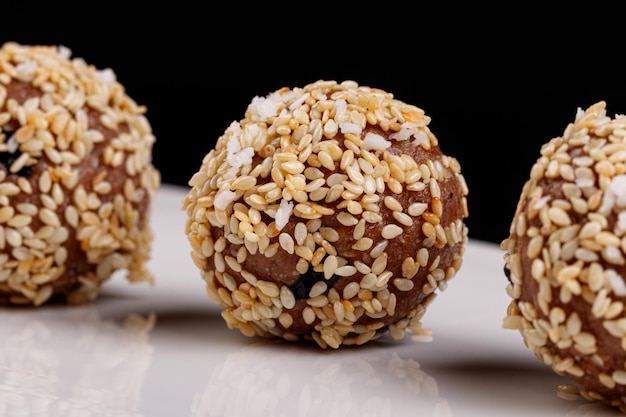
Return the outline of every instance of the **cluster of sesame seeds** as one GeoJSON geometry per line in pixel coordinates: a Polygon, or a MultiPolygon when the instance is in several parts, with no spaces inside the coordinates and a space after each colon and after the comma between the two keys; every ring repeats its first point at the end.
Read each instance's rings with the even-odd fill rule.
{"type": "Polygon", "coordinates": [[[567,126],[562,136],[554,138],[542,147],[540,157],[531,169],[529,180],[525,184],[511,225],[509,237],[500,244],[505,251],[505,265],[510,281],[507,291],[512,299],[503,322],[503,327],[520,330],[526,346],[557,373],[569,376],[582,385],[581,395],[589,399],[603,401],[626,411],[626,282],[626,117],[621,115],[610,118],[606,113],[606,103],[601,101],[584,110],[579,109],[575,121],[567,126]]]}
{"type": "Polygon", "coordinates": [[[151,164],[154,138],[143,108],[128,97],[110,69],[98,70],[79,58],[72,58],[70,49],[60,46],[33,46],[7,42],[0,49],[0,155],[6,156],[0,166],[0,300],[13,304],[40,305],[59,295],[70,303],[81,303],[96,298],[100,287],[115,271],[125,269],[130,281],[153,281],[145,265],[150,256],[152,237],[149,223],[150,205],[160,184],[160,174],[151,164]]]}
{"type": "Polygon", "coordinates": [[[467,188],[457,160],[441,153],[436,137],[428,130],[429,119],[421,109],[394,99],[392,94],[349,81],[339,82],[321,80],[301,88],[285,88],[251,101],[243,120],[233,122],[204,158],[202,165],[189,181],[190,189],[181,206],[188,216],[185,230],[192,248],[191,257],[202,272],[210,299],[224,307],[222,314],[228,325],[247,335],[274,336],[289,340],[312,339],[322,348],[365,343],[388,331],[395,340],[403,337],[406,328],[422,334],[420,319],[437,289],[443,290],[460,267],[468,232],[463,220],[467,215],[467,188]],[[408,230],[418,242],[418,249],[405,250],[416,242],[408,242],[408,230]],[[304,300],[294,294],[295,287],[308,291],[304,300]],[[309,285],[301,285],[304,276],[320,278],[309,285]],[[412,301],[398,303],[404,296],[412,301]]]}

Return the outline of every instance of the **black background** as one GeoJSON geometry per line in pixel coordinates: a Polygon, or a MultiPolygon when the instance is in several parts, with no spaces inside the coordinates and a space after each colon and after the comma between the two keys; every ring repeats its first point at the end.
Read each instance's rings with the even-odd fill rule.
{"type": "Polygon", "coordinates": [[[385,89],[399,99],[421,107],[432,119],[430,127],[439,140],[443,151],[459,160],[470,191],[468,224],[471,238],[498,243],[506,236],[523,185],[543,143],[560,134],[574,118],[578,107],[584,108],[600,100],[606,100],[609,115],[626,113],[625,51],[623,29],[611,9],[559,10],[548,15],[546,10],[516,9],[512,5],[505,11],[475,4],[440,3],[439,10],[428,10],[419,2],[408,7],[390,4],[358,5],[301,3],[296,11],[295,5],[173,3],[134,10],[131,2],[123,6],[101,3],[77,7],[4,5],[0,42],[11,41],[27,44],[62,44],[98,68],[111,67],[131,97],[148,108],[147,116],[158,139],[154,149],[154,163],[161,171],[163,182],[185,186],[215,141],[232,121],[240,119],[252,97],[265,95],[284,86],[301,86],[320,79],[355,80],[360,84],[385,89]]]}

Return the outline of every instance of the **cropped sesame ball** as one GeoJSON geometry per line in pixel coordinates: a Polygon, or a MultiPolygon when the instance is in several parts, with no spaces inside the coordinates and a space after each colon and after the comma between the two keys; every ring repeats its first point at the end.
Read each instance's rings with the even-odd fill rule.
{"type": "Polygon", "coordinates": [[[153,236],[149,225],[151,204],[160,183],[160,175],[151,162],[154,137],[145,115],[146,109],[128,97],[111,69],[98,70],[79,58],[72,58],[70,49],[60,46],[28,45],[6,42],[0,48],[0,304],[37,306],[50,302],[81,304],[97,298],[100,287],[117,270],[127,270],[127,280],[152,282],[153,278],[145,266],[150,254],[153,236]]]}
{"type": "Polygon", "coordinates": [[[421,109],[395,99],[391,93],[350,82],[320,81],[298,88],[284,88],[251,101],[243,119],[232,122],[205,157],[198,172],[189,180],[190,189],[181,206],[187,212],[186,233],[192,249],[191,256],[200,270],[210,299],[222,307],[222,316],[230,329],[239,329],[244,335],[313,342],[322,348],[361,345],[388,332],[395,341],[402,338],[408,328],[418,336],[429,336],[420,321],[428,304],[459,270],[468,238],[466,224],[468,190],[457,159],[443,154],[436,138],[428,128],[430,120],[421,109]]]}
{"type": "Polygon", "coordinates": [[[626,194],[626,116],[616,115],[614,119],[607,115],[605,102],[598,102],[585,110],[579,109],[574,122],[567,126],[562,136],[554,138],[542,146],[541,155],[532,168],[528,180],[523,187],[518,205],[512,221],[509,237],[503,241],[505,268],[511,284],[506,288],[512,300],[503,323],[504,327],[520,331],[525,344],[537,357],[560,375],[566,375],[581,386],[581,395],[588,399],[602,401],[626,412],[626,194]]]}

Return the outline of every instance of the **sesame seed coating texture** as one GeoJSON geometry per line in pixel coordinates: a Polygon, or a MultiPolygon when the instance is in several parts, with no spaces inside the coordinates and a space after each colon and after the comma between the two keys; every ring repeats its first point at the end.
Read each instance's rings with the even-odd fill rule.
{"type": "Polygon", "coordinates": [[[423,110],[395,99],[391,93],[350,82],[319,81],[300,88],[285,88],[252,100],[242,120],[233,122],[206,155],[197,173],[189,180],[190,189],[181,206],[187,212],[186,233],[191,246],[191,256],[203,276],[209,298],[223,308],[222,315],[230,329],[238,329],[247,336],[276,337],[291,341],[312,341],[322,348],[364,344],[388,332],[395,341],[403,337],[408,328],[418,335],[427,332],[420,324],[427,305],[460,268],[467,238],[467,187],[456,159],[443,154],[434,135],[427,129],[430,119],[423,110]]]}
{"type": "Polygon", "coordinates": [[[601,401],[626,411],[626,282],[626,117],[620,114],[611,119],[606,112],[606,103],[601,101],[584,110],[579,109],[574,122],[567,126],[562,136],[554,138],[541,147],[541,155],[532,168],[529,179],[523,187],[508,237],[500,245],[505,251],[505,267],[510,283],[506,290],[512,299],[502,326],[520,331],[526,347],[558,374],[569,376],[582,387],[581,394],[588,399],[601,401]]]}
{"type": "Polygon", "coordinates": [[[0,303],[39,306],[52,301],[73,304],[80,304],[96,298],[102,285],[115,271],[126,270],[129,281],[153,281],[145,265],[150,256],[152,234],[149,223],[150,206],[160,183],[160,174],[151,164],[154,136],[144,114],[146,110],[129,98],[111,70],[98,70],[79,58],[72,58],[70,49],[60,46],[24,45],[7,41],[0,49],[0,303]]]}

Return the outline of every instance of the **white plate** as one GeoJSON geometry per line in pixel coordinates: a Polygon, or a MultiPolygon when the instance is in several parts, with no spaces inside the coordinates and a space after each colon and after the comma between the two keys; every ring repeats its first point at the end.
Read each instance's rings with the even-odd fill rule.
{"type": "Polygon", "coordinates": [[[500,327],[509,299],[505,292],[502,252],[496,244],[470,240],[462,269],[430,306],[423,320],[424,327],[433,329],[433,342],[414,342],[409,335],[397,343],[386,337],[364,346],[335,350],[249,338],[227,328],[217,307],[208,299],[198,270],[192,263],[184,230],[185,215],[180,206],[187,188],[163,185],[156,201],[153,221],[156,239],[150,267],[157,279],[154,287],[144,283],[129,284],[123,276],[114,276],[106,283],[99,299],[91,305],[75,307],[49,306],[32,309],[0,308],[0,416],[84,417],[89,416],[143,417],[216,416],[326,417],[467,416],[620,416],[618,412],[581,399],[564,399],[557,395],[557,385],[571,381],[556,375],[525,348],[519,333],[500,327]],[[144,317],[154,314],[157,322],[149,333],[125,325],[127,318],[136,315],[144,317]]]}

